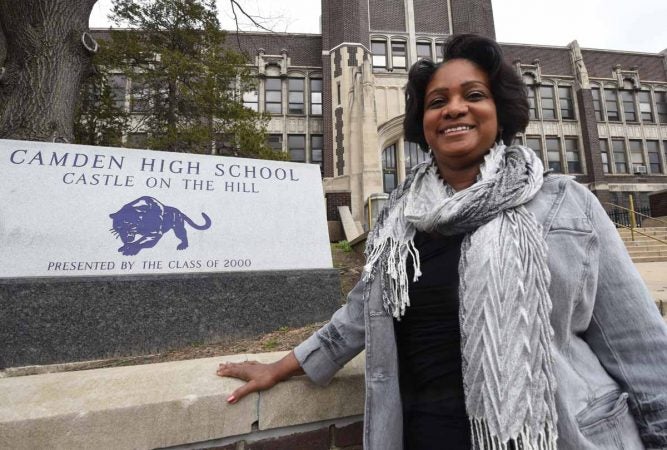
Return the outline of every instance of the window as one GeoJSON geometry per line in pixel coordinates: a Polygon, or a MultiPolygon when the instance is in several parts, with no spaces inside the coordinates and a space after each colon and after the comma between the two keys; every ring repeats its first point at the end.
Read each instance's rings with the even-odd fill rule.
{"type": "Polygon", "coordinates": [[[667,124],[667,92],[660,91],[655,92],[656,98],[656,107],[657,111],[658,119],[660,123],[667,124]]]}
{"type": "Polygon", "coordinates": [[[526,146],[530,148],[535,152],[538,157],[544,165],[544,159],[542,145],[541,136],[526,136],[526,146]]]}
{"type": "Polygon", "coordinates": [[[555,172],[562,172],[561,153],[561,148],[560,139],[557,137],[546,137],[546,143],[548,164],[548,168],[551,169],[555,172]]]}
{"type": "Polygon", "coordinates": [[[283,150],[283,135],[281,134],[271,134],[267,136],[267,145],[273,150],[277,152],[282,152],[283,150]]]}
{"type": "Polygon", "coordinates": [[[600,139],[599,144],[600,142],[600,148],[602,163],[603,173],[607,174],[610,173],[609,166],[609,145],[607,139],[600,139]]]}
{"type": "Polygon", "coordinates": [[[394,69],[406,69],[407,65],[406,50],[406,43],[401,41],[397,41],[391,43],[392,53],[392,65],[394,69]]]}
{"type": "Polygon", "coordinates": [[[372,63],[374,69],[387,69],[387,45],[386,41],[381,41],[371,41],[372,63]]]}
{"type": "Polygon", "coordinates": [[[640,110],[641,118],[642,122],[650,123],[655,122],[650,96],[650,92],[646,91],[640,91],[638,95],[640,110]]]}
{"type": "Polygon", "coordinates": [[[426,160],[427,153],[421,150],[418,144],[413,142],[408,141],[404,141],[404,157],[405,167],[406,173],[410,171],[413,167],[422,162],[426,160]]]}
{"type": "Polygon", "coordinates": [[[433,59],[432,57],[431,50],[431,46],[430,42],[417,42],[417,58],[420,59],[426,58],[427,59],[433,59]]]}
{"type": "Polygon", "coordinates": [[[554,90],[553,86],[542,85],[539,90],[541,98],[542,114],[542,118],[546,120],[551,119],[556,119],[556,110],[554,94],[554,90]]]}
{"type": "Polygon", "coordinates": [[[618,110],[617,94],[615,90],[609,89],[604,89],[605,104],[607,112],[607,117],[609,121],[620,121],[620,118],[618,110]]]}
{"type": "Polygon", "coordinates": [[[109,82],[111,90],[111,95],[114,100],[115,106],[120,109],[125,109],[126,89],[126,84],[127,80],[125,76],[121,75],[110,75],[109,82]]]}
{"type": "Polygon", "coordinates": [[[578,142],[578,138],[574,137],[570,138],[566,136],[565,140],[566,156],[568,169],[568,173],[582,173],[582,169],[580,159],[580,154],[578,142]]]}
{"type": "MultiPolygon", "coordinates": [[[[527,97],[529,105],[529,119],[538,119],[537,103],[536,96],[536,89],[534,85],[532,85],[532,77],[528,77],[531,84],[525,83],[528,85],[526,86],[527,92],[527,97]]],[[[526,81],[526,77],[524,75],[524,81],[526,81]]]]}
{"type": "Polygon", "coordinates": [[[623,90],[621,93],[621,97],[623,104],[624,113],[624,117],[626,122],[635,122],[638,120],[637,117],[634,99],[634,94],[632,91],[623,90]]]}
{"type": "Polygon", "coordinates": [[[561,116],[562,119],[574,119],[575,117],[574,105],[572,91],[572,87],[567,86],[567,87],[558,87],[561,116]]]}
{"type": "Polygon", "coordinates": [[[278,114],[282,114],[282,84],[281,79],[277,78],[267,78],[265,81],[265,111],[269,113],[278,114]]]}
{"type": "Polygon", "coordinates": [[[290,157],[290,161],[297,162],[305,162],[306,160],[305,135],[288,135],[288,146],[290,157]]]}
{"type": "Polygon", "coordinates": [[[647,140],[646,143],[647,152],[648,156],[650,173],[654,174],[658,174],[662,173],[662,165],[660,160],[659,145],[659,141],[655,140],[647,140]]]}
{"type": "Polygon", "coordinates": [[[631,162],[633,166],[633,173],[636,171],[634,166],[639,165],[645,165],[644,157],[643,153],[642,142],[641,140],[634,140],[632,139],[629,141],[630,147],[631,162]]]}
{"type": "Polygon", "coordinates": [[[612,139],[613,154],[614,158],[615,166],[615,173],[628,173],[627,161],[626,156],[626,148],[624,139],[612,139]]]}
{"type": "Polygon", "coordinates": [[[244,92],[242,96],[243,106],[254,111],[259,111],[259,99],[258,92],[255,90],[252,91],[244,92]]]}
{"type": "Polygon", "coordinates": [[[149,88],[142,83],[137,81],[133,81],[131,89],[131,100],[130,111],[134,113],[142,113],[148,111],[149,105],[150,93],[149,88]]]}
{"type": "Polygon", "coordinates": [[[601,96],[599,88],[592,88],[591,91],[593,99],[593,104],[595,112],[596,120],[599,121],[603,121],[603,114],[601,96]]]}
{"type": "Polygon", "coordinates": [[[394,143],[384,149],[382,153],[383,181],[384,192],[389,193],[394,190],[397,185],[396,155],[396,148],[394,143]]]}
{"type": "Polygon", "coordinates": [[[322,79],[310,79],[310,115],[322,115],[322,79]]]}
{"type": "Polygon", "coordinates": [[[436,43],[435,45],[436,53],[435,51],[436,62],[439,62],[443,60],[444,54],[444,43],[436,43]]]}
{"type": "Polygon", "coordinates": [[[320,168],[320,173],[323,174],[323,135],[311,135],[311,155],[310,162],[314,164],[318,164],[320,168]]]}
{"type": "Polygon", "coordinates": [[[304,94],[305,82],[303,78],[288,78],[288,114],[305,114],[304,98],[304,94]]]}

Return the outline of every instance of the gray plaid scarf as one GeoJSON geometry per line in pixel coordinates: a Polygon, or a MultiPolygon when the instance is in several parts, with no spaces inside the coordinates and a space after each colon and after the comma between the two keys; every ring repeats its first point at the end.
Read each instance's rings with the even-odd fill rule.
{"type": "Polygon", "coordinates": [[[470,421],[474,449],[495,450],[522,449],[556,450],[557,431],[551,341],[553,333],[549,319],[552,306],[548,291],[550,276],[546,261],[547,249],[541,227],[523,205],[537,194],[543,183],[543,165],[531,149],[519,146],[506,147],[498,143],[491,149],[480,169],[478,181],[467,189],[455,192],[439,178],[435,165],[430,160],[416,167],[403,185],[393,192],[385,209],[367,240],[365,276],[367,280],[375,276],[382,276],[383,303],[386,310],[399,320],[410,304],[406,266],[408,257],[412,259],[415,281],[420,277],[419,254],[413,241],[416,230],[451,235],[465,233],[459,265],[459,288],[462,364],[466,408],[470,421]]]}

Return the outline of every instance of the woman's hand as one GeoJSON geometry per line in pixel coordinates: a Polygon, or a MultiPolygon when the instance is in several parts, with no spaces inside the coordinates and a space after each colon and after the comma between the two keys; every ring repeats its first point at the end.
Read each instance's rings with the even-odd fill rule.
{"type": "Polygon", "coordinates": [[[265,364],[253,361],[238,363],[221,363],[216,372],[217,376],[238,378],[247,382],[234,391],[227,399],[229,403],[233,404],[245,396],[250,393],[269,389],[279,382],[295,375],[299,375],[304,373],[295,357],[293,352],[291,352],[280,360],[274,363],[265,364]]]}

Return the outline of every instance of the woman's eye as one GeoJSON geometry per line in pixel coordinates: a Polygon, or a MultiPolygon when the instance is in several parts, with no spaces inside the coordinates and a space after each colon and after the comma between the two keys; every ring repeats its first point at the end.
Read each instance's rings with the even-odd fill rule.
{"type": "Polygon", "coordinates": [[[442,106],[445,102],[446,101],[442,98],[437,98],[432,100],[431,100],[428,105],[429,108],[436,108],[442,106]]]}
{"type": "Polygon", "coordinates": [[[478,91],[473,91],[469,93],[468,93],[467,97],[472,100],[480,100],[486,98],[486,96],[484,92],[478,91]]]}

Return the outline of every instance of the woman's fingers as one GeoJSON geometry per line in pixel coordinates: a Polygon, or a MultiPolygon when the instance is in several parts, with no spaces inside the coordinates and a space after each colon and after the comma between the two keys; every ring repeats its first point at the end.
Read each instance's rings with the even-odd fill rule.
{"type": "Polygon", "coordinates": [[[258,363],[254,361],[239,363],[221,363],[216,372],[217,376],[238,378],[247,382],[232,393],[226,400],[230,403],[235,403],[248,394],[257,391],[267,389],[275,384],[275,380],[271,372],[272,365],[258,363]]]}
{"type": "Polygon", "coordinates": [[[240,387],[233,392],[227,399],[228,402],[233,404],[235,403],[248,394],[260,390],[259,386],[257,384],[253,379],[240,387]]]}
{"type": "Polygon", "coordinates": [[[217,371],[217,375],[223,377],[232,377],[241,379],[247,381],[249,380],[249,376],[248,371],[246,367],[248,365],[254,365],[249,362],[245,362],[243,363],[221,363],[217,371]]]}

